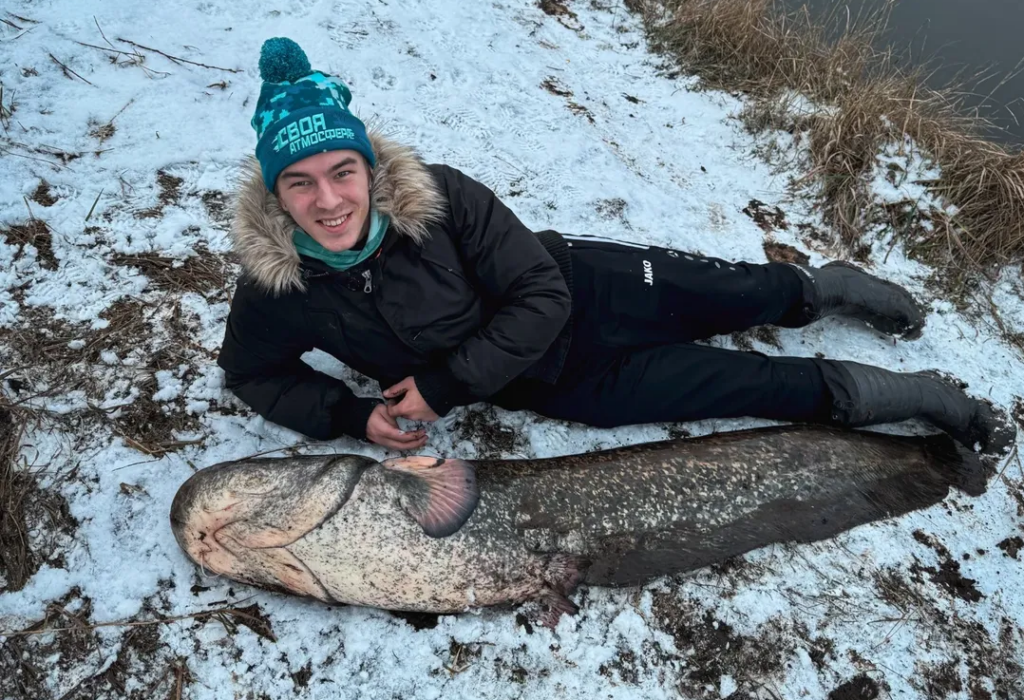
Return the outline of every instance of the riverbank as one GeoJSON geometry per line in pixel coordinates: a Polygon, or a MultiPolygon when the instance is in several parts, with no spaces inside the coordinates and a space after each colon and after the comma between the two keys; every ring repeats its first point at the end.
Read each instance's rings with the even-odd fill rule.
{"type": "Polygon", "coordinates": [[[908,72],[897,65],[892,53],[875,48],[886,18],[880,12],[840,26],[811,18],[810,14],[785,10],[773,0],[629,0],[626,6],[641,16],[653,49],[674,62],[684,72],[698,75],[707,87],[746,94],[754,103],[746,112],[752,133],[782,129],[809,141],[807,175],[798,186],[811,190],[832,230],[837,251],[852,257],[864,244],[863,235],[880,217],[887,218],[915,257],[937,268],[937,282],[961,302],[980,276],[993,279],[1001,267],[1024,259],[1024,156],[1019,149],[983,139],[986,123],[957,101],[955,84],[943,90],[927,86],[923,69],[908,72]],[[879,210],[872,201],[870,183],[880,153],[890,144],[917,149],[938,167],[938,178],[925,184],[929,192],[954,207],[952,215],[939,212],[925,219],[912,212],[879,210]]]}

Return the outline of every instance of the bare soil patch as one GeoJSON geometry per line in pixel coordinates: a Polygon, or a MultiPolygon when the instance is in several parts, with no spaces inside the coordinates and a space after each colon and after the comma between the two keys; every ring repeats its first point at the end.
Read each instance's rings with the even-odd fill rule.
{"type": "Polygon", "coordinates": [[[912,573],[917,574],[926,573],[935,584],[945,589],[948,593],[968,602],[977,602],[985,596],[975,587],[975,580],[964,577],[960,571],[960,563],[953,558],[947,548],[935,538],[920,530],[913,532],[914,538],[919,542],[933,549],[940,558],[940,565],[937,569],[933,567],[927,567],[916,564],[911,567],[912,573]]]}
{"type": "Polygon", "coordinates": [[[1005,556],[1018,560],[1019,551],[1024,550],[1024,538],[1018,536],[1014,536],[1005,539],[997,544],[997,547],[1004,552],[1005,556]]]}
{"type": "Polygon", "coordinates": [[[592,124],[596,123],[592,113],[588,108],[572,100],[568,100],[567,104],[570,111],[579,116],[582,115],[592,124]]]}
{"type": "Polygon", "coordinates": [[[1019,397],[1015,397],[1011,411],[1012,415],[1020,428],[1024,431],[1024,398],[1019,397]]]}
{"type": "Polygon", "coordinates": [[[24,425],[17,421],[9,410],[0,407],[0,575],[6,583],[1,590],[18,591],[38,568],[38,563],[33,561],[28,545],[28,537],[24,511],[26,494],[30,488],[21,474],[15,470],[21,436],[24,425]]]}
{"type": "Polygon", "coordinates": [[[865,674],[861,674],[842,684],[830,692],[828,696],[828,700],[874,700],[880,697],[882,690],[878,683],[865,674]]]}
{"type": "Polygon", "coordinates": [[[753,220],[761,229],[767,233],[780,229],[787,230],[788,226],[785,219],[785,213],[777,206],[773,207],[756,199],[752,199],[742,211],[753,220]]]}
{"type": "Polygon", "coordinates": [[[792,246],[771,240],[766,240],[763,244],[764,253],[770,262],[793,263],[804,265],[808,264],[810,259],[807,254],[792,246]]]}
{"type": "Polygon", "coordinates": [[[225,222],[230,218],[229,203],[228,197],[224,192],[217,190],[211,190],[202,193],[201,199],[211,219],[218,222],[225,222]]]}
{"type": "Polygon", "coordinates": [[[596,123],[593,115],[588,108],[573,100],[573,92],[562,84],[556,77],[549,77],[541,83],[541,87],[553,94],[565,98],[568,109],[578,116],[585,116],[591,124],[596,123]]]}
{"type": "MultiPolygon", "coordinates": [[[[138,449],[148,454],[159,454],[183,447],[192,442],[180,440],[177,435],[192,433],[200,429],[200,424],[193,416],[156,401],[146,392],[137,397],[131,404],[120,409],[111,421],[116,431],[138,449]]],[[[156,390],[155,383],[146,389],[156,390]]]]}
{"type": "Polygon", "coordinates": [[[730,337],[740,350],[747,351],[751,351],[755,350],[754,341],[768,345],[778,350],[782,350],[783,348],[777,327],[765,325],[730,334],[730,337]]]}
{"type": "Polygon", "coordinates": [[[928,698],[940,699],[962,692],[963,688],[963,683],[959,673],[957,662],[952,660],[941,663],[927,666],[920,670],[924,684],[924,688],[928,698]]]}
{"type": "Polygon", "coordinates": [[[308,663],[295,673],[290,674],[294,684],[296,692],[299,692],[303,689],[307,688],[313,675],[311,662],[306,662],[308,663]]]}
{"type": "MultiPolygon", "coordinates": [[[[918,566],[912,566],[910,578],[897,569],[887,569],[875,574],[875,587],[880,599],[899,610],[901,623],[921,627],[928,640],[926,648],[936,651],[947,658],[926,669],[914,680],[925,697],[946,697],[942,693],[958,693],[957,687],[966,688],[971,699],[1008,700],[1019,698],[1024,687],[1021,683],[1021,668],[1015,660],[1024,641],[1024,632],[1016,621],[1004,616],[999,622],[999,633],[994,637],[978,622],[940,607],[920,590],[926,585],[914,571],[918,566]],[[985,689],[986,681],[997,689],[994,695],[985,689]],[[966,661],[966,675],[960,671],[960,661],[966,661]]],[[[954,576],[948,576],[948,586],[940,583],[950,594],[962,598],[963,589],[957,584],[954,576]]],[[[949,569],[942,567],[936,570],[932,567],[932,572],[939,576],[949,569]]],[[[984,556],[984,550],[977,550],[978,556],[984,556]]],[[[940,551],[946,549],[937,543],[940,551]]],[[[968,592],[968,601],[974,596],[968,592]]]]}
{"type": "Polygon", "coordinates": [[[637,685],[640,680],[640,672],[643,666],[636,653],[628,649],[620,649],[614,658],[599,667],[599,673],[604,676],[620,683],[631,685],[637,685]]]}
{"type": "MultiPolygon", "coordinates": [[[[102,312],[99,317],[108,322],[106,328],[94,329],[84,323],[72,323],[56,318],[48,307],[23,307],[21,325],[11,332],[11,347],[15,349],[17,364],[22,368],[15,378],[20,389],[18,401],[41,395],[52,396],[76,389],[84,390],[94,406],[101,402],[113,383],[119,379],[138,393],[128,405],[106,410],[91,408],[83,413],[51,416],[77,435],[90,434],[85,424],[99,423],[109,427],[136,448],[148,454],[158,454],[193,444],[193,440],[179,437],[199,434],[202,426],[197,417],[186,412],[182,400],[161,402],[152,398],[159,388],[156,373],[163,370],[172,371],[183,384],[192,377],[197,359],[208,360],[210,354],[193,340],[194,333],[183,316],[178,300],[173,298],[157,306],[132,299],[121,299],[102,312]],[[182,364],[188,368],[181,374],[182,364]]],[[[194,273],[187,281],[210,280],[194,273]]]]}
{"type": "Polygon", "coordinates": [[[551,94],[562,97],[571,98],[573,95],[572,91],[560,84],[557,78],[549,77],[542,82],[541,86],[551,94]]]}
{"type": "Polygon", "coordinates": [[[680,692],[688,696],[696,693],[698,697],[719,698],[718,687],[722,675],[730,675],[736,680],[739,693],[756,690],[766,680],[782,672],[785,667],[785,659],[793,650],[793,642],[789,634],[784,634],[770,623],[766,625],[763,637],[755,638],[738,634],[727,624],[716,619],[711,612],[688,600],[683,600],[671,592],[655,593],[652,609],[659,628],[674,638],[676,648],[685,660],[685,669],[681,669],[680,692]]]}
{"type": "Polygon", "coordinates": [[[401,619],[418,631],[436,628],[439,622],[440,615],[431,613],[425,613],[401,611],[390,611],[391,615],[396,618],[401,619]]]}
{"type": "Polygon", "coordinates": [[[576,14],[570,10],[565,2],[561,0],[539,0],[538,5],[542,11],[551,16],[569,16],[575,18],[576,14]]]}
{"type": "Polygon", "coordinates": [[[57,203],[58,199],[52,195],[50,186],[45,180],[41,180],[36,189],[30,197],[34,201],[44,207],[50,207],[57,203]]]}
{"type": "Polygon", "coordinates": [[[19,325],[10,331],[8,344],[16,361],[16,365],[22,368],[18,375],[27,395],[34,394],[37,386],[46,385],[45,395],[54,395],[75,389],[90,388],[102,396],[106,386],[97,386],[91,366],[101,362],[104,351],[112,351],[122,357],[145,346],[145,340],[150,333],[145,305],[133,300],[122,299],[101,313],[100,318],[109,322],[106,328],[95,329],[84,323],[78,323],[56,318],[51,307],[22,306],[19,325]]]}

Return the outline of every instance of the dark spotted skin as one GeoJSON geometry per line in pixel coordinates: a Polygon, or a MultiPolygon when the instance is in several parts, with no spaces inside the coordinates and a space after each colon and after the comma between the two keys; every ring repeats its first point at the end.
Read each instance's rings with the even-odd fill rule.
{"type": "MultiPolygon", "coordinates": [[[[474,607],[539,599],[566,610],[565,596],[580,582],[596,585],[632,585],[711,564],[772,543],[822,540],[855,526],[932,505],[943,498],[952,484],[976,495],[984,490],[986,477],[977,461],[944,436],[906,438],[817,427],[780,427],[664,442],[542,460],[495,460],[474,462],[480,499],[468,521],[450,537],[429,537],[409,514],[405,479],[367,459],[350,456],[250,460],[248,468],[263,476],[240,489],[237,482],[246,467],[231,466],[231,479],[213,467],[192,477],[175,500],[174,514],[176,533],[211,528],[199,503],[228,503],[218,492],[238,493],[278,482],[281,496],[264,495],[251,507],[248,524],[233,527],[240,540],[224,537],[234,558],[219,573],[267,587],[280,587],[329,601],[426,612],[455,612],[474,607]],[[245,549],[254,542],[273,547],[245,549]]],[[[178,539],[195,560],[203,545],[182,535],[178,539]]]]}
{"type": "Polygon", "coordinates": [[[772,428],[642,445],[601,452],[544,460],[476,462],[480,489],[505,516],[492,529],[513,528],[530,551],[575,554],[591,561],[584,581],[596,585],[633,585],[661,576],[698,568],[772,543],[820,541],[861,524],[927,507],[943,499],[953,484],[975,494],[983,492],[985,477],[976,458],[960,451],[946,436],[906,437],[814,427],[772,428]]]}

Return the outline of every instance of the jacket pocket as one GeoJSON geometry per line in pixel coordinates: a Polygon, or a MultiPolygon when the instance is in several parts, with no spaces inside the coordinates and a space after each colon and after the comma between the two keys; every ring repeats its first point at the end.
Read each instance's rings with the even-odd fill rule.
{"type": "MultiPolygon", "coordinates": [[[[442,254],[438,255],[436,251],[429,250],[423,252],[420,259],[434,267],[446,272],[458,279],[465,285],[472,289],[474,286],[463,269],[461,261],[456,258],[450,259],[445,259],[449,256],[442,254]]],[[[446,253],[455,251],[443,251],[446,253]]]]}

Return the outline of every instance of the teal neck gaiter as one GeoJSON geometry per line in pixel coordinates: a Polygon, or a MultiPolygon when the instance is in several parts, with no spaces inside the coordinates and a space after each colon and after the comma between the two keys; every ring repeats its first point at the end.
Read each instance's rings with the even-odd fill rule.
{"type": "Polygon", "coordinates": [[[337,252],[333,252],[326,249],[300,228],[296,228],[293,233],[293,243],[300,255],[320,260],[336,270],[346,270],[362,262],[370,257],[377,251],[389,225],[389,217],[385,215],[379,215],[376,210],[371,210],[370,226],[367,238],[361,250],[348,250],[337,252]]]}

